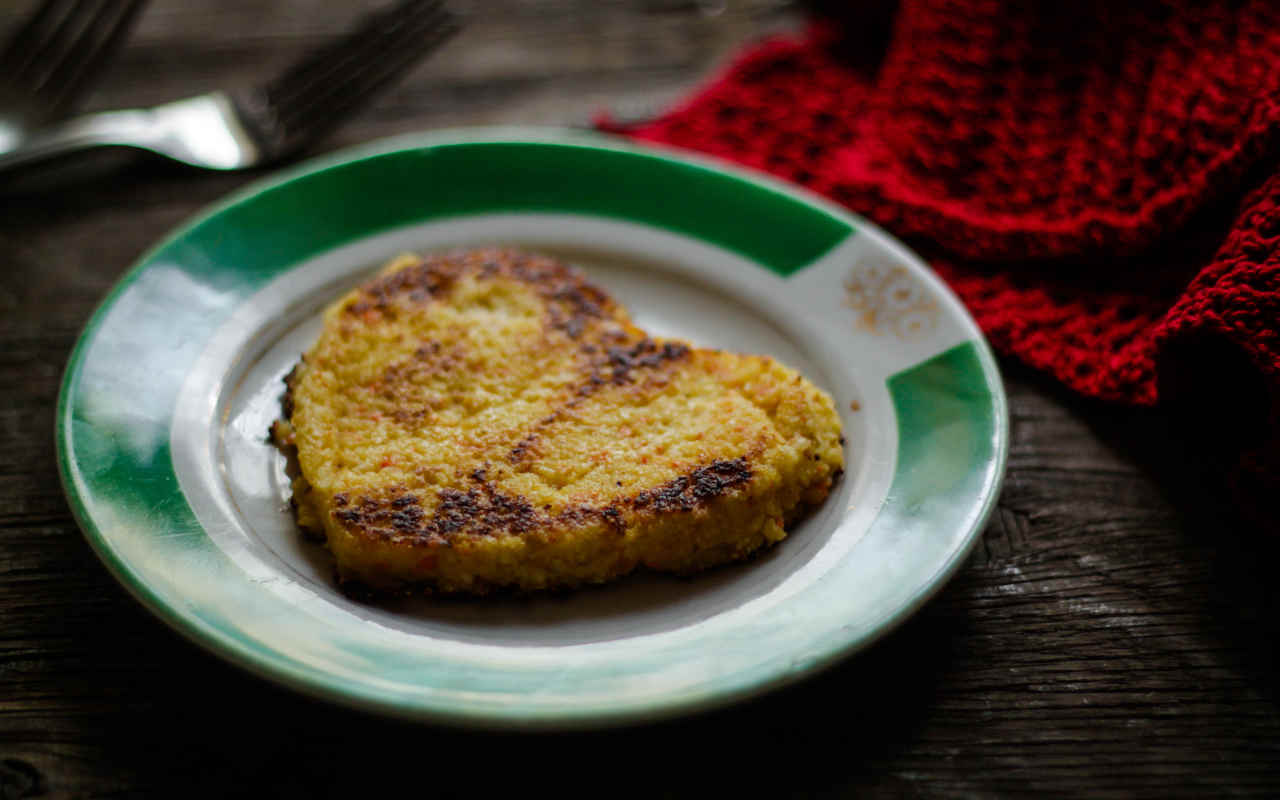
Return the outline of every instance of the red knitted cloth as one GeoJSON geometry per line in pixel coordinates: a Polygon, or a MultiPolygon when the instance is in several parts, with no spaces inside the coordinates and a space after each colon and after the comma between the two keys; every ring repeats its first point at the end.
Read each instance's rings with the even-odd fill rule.
{"type": "Polygon", "coordinates": [[[1049,374],[1079,393],[1125,404],[1175,403],[1194,412],[1217,439],[1237,445],[1237,484],[1255,500],[1280,489],[1280,9],[1272,2],[1021,3],[1010,0],[903,0],[895,10],[857,3],[798,38],[776,38],[753,47],[692,100],[653,122],[616,130],[644,139],[715,153],[802,183],[871,218],[915,247],[960,295],[997,349],[1049,374]]]}

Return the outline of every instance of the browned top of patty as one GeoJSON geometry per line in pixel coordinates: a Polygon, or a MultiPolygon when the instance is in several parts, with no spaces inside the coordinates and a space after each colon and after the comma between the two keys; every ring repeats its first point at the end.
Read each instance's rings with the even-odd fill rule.
{"type": "Polygon", "coordinates": [[[402,259],[328,309],[322,336],[290,378],[285,412],[291,415],[301,466],[321,520],[360,539],[409,546],[444,546],[498,535],[548,540],[581,529],[622,532],[649,518],[697,514],[718,497],[763,495],[785,486],[827,486],[841,464],[839,424],[828,397],[802,377],[769,358],[695,349],[685,342],[657,339],[637,329],[615,300],[558,260],[509,249],[481,249],[402,259]]]}

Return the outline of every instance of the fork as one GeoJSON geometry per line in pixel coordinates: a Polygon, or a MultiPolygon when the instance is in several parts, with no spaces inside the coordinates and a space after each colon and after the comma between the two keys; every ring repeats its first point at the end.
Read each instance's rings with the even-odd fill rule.
{"type": "Polygon", "coordinates": [[[212,92],[149,108],[102,112],[75,118],[36,133],[8,152],[0,151],[0,169],[23,165],[82,149],[116,146],[146,150],[197,167],[219,170],[236,170],[267,164],[294,154],[319,140],[425,55],[439,46],[461,28],[455,15],[439,0],[406,0],[370,15],[350,34],[307,55],[276,78],[255,88],[212,92]]]}
{"type": "Polygon", "coordinates": [[[12,35],[0,58],[0,151],[8,141],[16,141],[23,133],[62,116],[80,99],[104,65],[124,41],[146,0],[45,0],[12,35]]]}

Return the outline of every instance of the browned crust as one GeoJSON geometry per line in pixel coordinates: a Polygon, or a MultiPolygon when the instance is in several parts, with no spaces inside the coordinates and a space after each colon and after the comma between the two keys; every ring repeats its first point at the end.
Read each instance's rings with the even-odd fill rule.
{"type": "Polygon", "coordinates": [[[748,484],[754,474],[746,457],[712,462],[657,486],[598,507],[580,505],[552,514],[532,506],[526,498],[500,492],[488,481],[484,469],[478,469],[470,476],[476,485],[464,491],[450,487],[437,491],[437,506],[430,516],[424,513],[419,496],[393,491],[381,497],[362,496],[353,503],[343,495],[336,496],[334,517],[349,533],[372,541],[387,540],[418,546],[447,546],[459,537],[506,535],[521,536],[537,531],[564,530],[602,521],[620,533],[625,530],[624,515],[689,513],[748,484]]]}
{"type": "Polygon", "coordinates": [[[753,473],[745,458],[740,457],[730,460],[719,460],[680,476],[652,490],[641,491],[627,500],[629,504],[638,509],[650,510],[657,513],[688,512],[706,505],[735,487],[749,483],[753,473]]]}
{"type": "Polygon", "coordinates": [[[281,398],[282,415],[285,420],[291,420],[293,415],[294,407],[294,396],[293,398],[294,387],[299,377],[299,372],[305,362],[305,355],[283,378],[286,388],[281,398]]]}
{"type": "Polygon", "coordinates": [[[536,451],[542,430],[563,418],[565,413],[608,385],[620,386],[635,383],[641,373],[658,384],[664,380],[664,374],[689,358],[692,352],[688,346],[679,342],[665,342],[660,344],[646,336],[628,346],[597,347],[588,343],[581,350],[583,360],[579,368],[583,375],[582,380],[568,390],[563,401],[535,424],[512,446],[507,455],[507,461],[514,466],[524,463],[531,458],[536,451]]]}
{"type": "MultiPolygon", "coordinates": [[[[668,380],[671,373],[690,360],[693,351],[684,343],[655,341],[627,323],[625,315],[609,296],[590,284],[575,270],[553,259],[504,248],[454,252],[432,257],[377,277],[363,286],[340,308],[342,326],[377,324],[379,317],[390,319],[417,306],[444,299],[461,278],[473,274],[478,280],[504,278],[526,284],[541,298],[545,307],[544,328],[577,342],[579,380],[565,389],[559,406],[523,432],[507,453],[506,461],[514,466],[536,457],[541,431],[606,387],[633,386],[627,391],[645,391],[668,380]]],[[[722,498],[748,491],[754,476],[750,455],[701,465],[665,483],[595,506],[579,505],[553,512],[550,506],[537,508],[525,497],[503,492],[488,480],[486,464],[452,487],[437,489],[428,514],[422,497],[401,486],[354,498],[342,493],[333,496],[330,518],[357,539],[415,547],[451,547],[461,539],[475,537],[555,537],[560,532],[602,524],[621,535],[634,523],[664,515],[687,514],[722,498]]],[[[389,400],[400,397],[403,385],[416,375],[449,371],[462,364],[466,353],[434,341],[423,342],[409,357],[387,367],[376,384],[389,400]]],[[[281,401],[285,420],[293,416],[293,389],[305,364],[304,359],[285,378],[286,389],[281,401]]],[[[432,409],[403,408],[393,416],[398,423],[420,425],[432,409]]]]}
{"type": "Polygon", "coordinates": [[[360,287],[357,295],[342,310],[350,317],[367,318],[371,313],[393,319],[400,306],[420,305],[445,295],[460,278],[470,274],[481,280],[504,278],[521,282],[533,288],[547,306],[547,325],[577,340],[592,320],[606,319],[616,312],[617,307],[613,300],[601,290],[588,283],[578,271],[555,259],[505,248],[456,251],[435,256],[378,277],[360,287]]]}
{"type": "Polygon", "coordinates": [[[632,382],[636,371],[646,368],[657,369],[686,358],[691,352],[688,346],[680,342],[665,342],[660,345],[647,336],[630,347],[611,347],[607,349],[603,363],[595,364],[589,384],[594,386],[597,381],[605,380],[616,385],[620,385],[632,382]]]}

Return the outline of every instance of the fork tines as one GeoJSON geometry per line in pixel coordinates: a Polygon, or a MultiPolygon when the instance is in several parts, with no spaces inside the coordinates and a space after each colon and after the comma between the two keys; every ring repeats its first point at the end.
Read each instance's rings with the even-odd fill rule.
{"type": "Polygon", "coordinates": [[[457,19],[440,0],[407,0],[372,15],[352,33],[310,55],[261,88],[262,97],[269,108],[274,131],[264,131],[272,139],[286,143],[301,138],[311,139],[330,126],[335,125],[393,80],[455,33],[460,27],[457,19]]]}
{"type": "Polygon", "coordinates": [[[9,90],[38,100],[47,114],[53,116],[69,107],[81,94],[106,61],[118,48],[147,0],[46,0],[13,34],[6,48],[0,55],[0,80],[9,90]]]}

